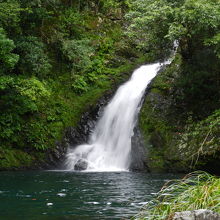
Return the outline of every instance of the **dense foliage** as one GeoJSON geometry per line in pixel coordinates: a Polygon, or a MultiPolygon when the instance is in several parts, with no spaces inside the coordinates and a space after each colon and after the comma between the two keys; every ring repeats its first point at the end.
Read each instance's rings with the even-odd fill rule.
{"type": "Polygon", "coordinates": [[[127,29],[127,33],[130,39],[135,43],[136,47],[151,54],[157,60],[165,59],[172,54],[172,50],[173,46],[177,46],[177,52],[174,61],[155,79],[151,89],[151,93],[147,98],[142,110],[140,123],[147,143],[149,152],[148,164],[154,171],[186,171],[200,168],[208,170],[212,172],[218,172],[219,148],[219,131],[220,87],[219,81],[220,77],[220,65],[219,52],[220,40],[219,36],[220,30],[220,0],[214,0],[209,1],[199,0],[181,0],[177,1],[167,0],[160,0],[156,1],[150,0],[137,0],[132,2],[130,11],[126,16],[129,23],[127,29]]]}
{"type": "MultiPolygon", "coordinates": [[[[178,146],[186,152],[193,155],[206,156],[213,152],[212,157],[219,151],[218,136],[219,132],[218,128],[220,89],[220,0],[206,0],[133,0],[92,0],[88,1],[56,0],[0,0],[0,75],[0,150],[1,154],[0,167],[10,167],[10,161],[17,161],[13,164],[18,165],[17,151],[36,156],[35,152],[44,152],[48,149],[53,147],[55,141],[61,138],[63,129],[70,125],[75,125],[83,112],[101,96],[105,91],[110,89],[112,84],[119,81],[121,77],[120,73],[126,72],[136,58],[143,54],[151,61],[165,59],[171,54],[174,46],[178,46],[176,58],[163,74],[156,79],[152,91],[168,99],[167,110],[150,111],[151,105],[144,105],[141,121],[141,126],[145,134],[154,134],[152,140],[164,146],[170,146],[175,143],[174,138],[179,139],[178,146]],[[203,146],[201,151],[206,153],[202,154],[199,146],[203,146]]],[[[158,161],[159,167],[165,167],[164,162],[157,158],[164,158],[166,148],[161,151],[155,150],[157,154],[152,156],[152,161],[158,161]]],[[[203,164],[196,158],[197,163],[203,164]]]]}
{"type": "Polygon", "coordinates": [[[166,51],[171,49],[174,41],[178,42],[181,53],[188,60],[196,48],[203,46],[208,45],[217,53],[218,53],[220,41],[219,42],[220,15],[220,2],[216,0],[207,1],[203,0],[181,0],[177,1],[167,0],[157,0],[159,1],[148,0],[144,1],[140,0],[135,0],[132,4],[131,12],[127,14],[127,17],[131,23],[128,29],[128,33],[132,39],[136,41],[138,46],[147,50],[154,50],[154,53],[162,56],[167,53],[166,51]]]}
{"type": "Polygon", "coordinates": [[[192,111],[195,117],[200,118],[208,115],[220,107],[219,102],[220,93],[219,92],[219,79],[220,75],[219,70],[220,66],[219,53],[220,40],[219,36],[220,30],[220,4],[219,0],[203,1],[205,0],[178,0],[180,1],[164,0],[155,1],[149,0],[145,1],[137,0],[132,3],[131,12],[126,15],[130,23],[127,30],[128,35],[136,42],[137,47],[154,54],[157,59],[167,58],[174,45],[178,45],[178,52],[182,59],[180,68],[181,72],[175,82],[175,89],[181,92],[176,94],[176,100],[187,105],[187,111],[192,111]],[[208,108],[204,107],[204,103],[211,104],[208,108]],[[204,112],[200,114],[201,108],[204,108],[204,112]]]}
{"type": "Polygon", "coordinates": [[[25,166],[30,165],[31,161],[42,159],[42,153],[55,146],[55,141],[60,139],[66,126],[75,125],[83,111],[89,108],[105,91],[110,89],[112,84],[122,79],[120,73],[128,71],[131,67],[129,58],[136,56],[137,51],[129,53],[130,44],[123,34],[123,16],[129,5],[129,1],[107,0],[78,1],[66,0],[36,0],[32,1],[22,0],[0,0],[0,112],[0,169],[25,166]]]}

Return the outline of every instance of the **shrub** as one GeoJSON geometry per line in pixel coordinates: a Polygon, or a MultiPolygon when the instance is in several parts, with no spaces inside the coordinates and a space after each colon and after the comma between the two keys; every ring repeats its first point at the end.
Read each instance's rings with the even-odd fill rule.
{"type": "Polygon", "coordinates": [[[45,47],[43,43],[39,41],[37,37],[29,36],[27,37],[23,37],[19,40],[16,43],[16,48],[18,52],[19,55],[20,53],[20,59],[18,65],[18,67],[21,73],[24,73],[33,76],[39,76],[37,77],[42,78],[46,77],[49,72],[51,68],[51,63],[50,65],[49,59],[46,53],[45,52],[45,47]]]}
{"type": "Polygon", "coordinates": [[[1,27],[0,29],[0,62],[1,64],[0,69],[0,73],[5,73],[8,71],[12,70],[17,62],[18,62],[19,56],[16,54],[15,54],[12,52],[15,47],[14,43],[12,40],[8,39],[3,29],[1,27]]]}

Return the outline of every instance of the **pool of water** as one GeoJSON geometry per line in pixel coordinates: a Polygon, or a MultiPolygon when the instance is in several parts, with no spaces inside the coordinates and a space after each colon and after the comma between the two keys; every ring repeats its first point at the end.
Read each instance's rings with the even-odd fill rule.
{"type": "Polygon", "coordinates": [[[0,172],[0,219],[8,220],[12,219],[45,220],[49,219],[58,220],[69,220],[117,219],[127,219],[135,215],[159,190],[166,181],[177,178],[177,175],[167,174],[155,174],[153,175],[145,173],[125,172],[117,172],[113,173],[107,172],[90,172],[92,173],[80,172],[40,171],[19,171],[15,172],[0,172]]]}

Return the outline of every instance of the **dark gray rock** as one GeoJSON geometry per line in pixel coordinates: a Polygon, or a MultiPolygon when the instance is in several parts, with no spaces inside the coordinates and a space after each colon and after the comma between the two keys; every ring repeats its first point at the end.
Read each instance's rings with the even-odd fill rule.
{"type": "Polygon", "coordinates": [[[176,212],[173,217],[172,220],[220,220],[220,215],[217,213],[212,212],[214,211],[203,209],[199,209],[201,210],[188,211],[180,212],[176,212]]]}
{"type": "Polygon", "coordinates": [[[101,116],[104,108],[107,104],[110,99],[111,95],[108,94],[101,98],[97,103],[95,107],[91,107],[88,111],[83,114],[77,126],[75,127],[70,127],[66,129],[64,139],[64,144],[70,148],[73,148],[78,145],[82,144],[87,143],[90,135],[94,129],[99,117],[101,116]]]}
{"type": "Polygon", "coordinates": [[[143,139],[139,128],[136,126],[134,130],[134,135],[132,136],[131,143],[131,161],[130,170],[134,171],[138,171],[146,169],[146,161],[145,157],[147,153],[146,150],[146,149],[144,146],[143,139]]]}
{"type": "Polygon", "coordinates": [[[82,159],[78,160],[74,167],[74,170],[79,171],[86,170],[88,165],[87,161],[86,161],[82,159]]]}
{"type": "Polygon", "coordinates": [[[38,169],[52,169],[56,168],[61,167],[62,163],[62,162],[64,159],[66,154],[67,148],[64,144],[63,142],[56,142],[55,145],[55,147],[51,149],[48,149],[45,155],[45,159],[44,160],[36,161],[31,168],[32,169],[38,169]]]}

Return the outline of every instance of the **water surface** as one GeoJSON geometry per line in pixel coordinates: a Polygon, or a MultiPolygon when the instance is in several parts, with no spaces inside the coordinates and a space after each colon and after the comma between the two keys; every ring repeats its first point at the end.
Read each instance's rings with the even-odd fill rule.
{"type": "Polygon", "coordinates": [[[102,172],[93,172],[89,173],[83,172],[68,172],[33,171],[19,172],[0,172],[0,219],[9,220],[25,219],[32,220],[45,220],[49,219],[58,220],[69,220],[118,219],[127,219],[136,214],[145,203],[149,201],[165,182],[178,176],[169,174],[158,174],[152,175],[145,173],[123,172],[114,173],[102,172]]]}

